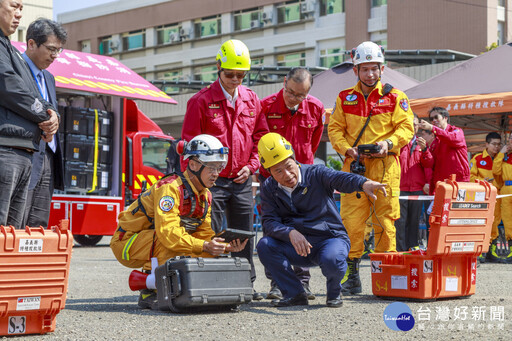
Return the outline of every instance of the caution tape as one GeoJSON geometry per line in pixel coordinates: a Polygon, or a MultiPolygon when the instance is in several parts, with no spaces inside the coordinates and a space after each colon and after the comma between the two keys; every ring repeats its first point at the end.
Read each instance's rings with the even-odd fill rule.
{"type": "MultiPolygon", "coordinates": [[[[422,201],[433,200],[434,198],[434,196],[428,195],[414,195],[410,196],[399,196],[399,199],[402,200],[424,200],[422,201]]],[[[506,194],[504,195],[497,195],[496,197],[497,199],[505,197],[512,196],[512,194],[506,194]]]]}

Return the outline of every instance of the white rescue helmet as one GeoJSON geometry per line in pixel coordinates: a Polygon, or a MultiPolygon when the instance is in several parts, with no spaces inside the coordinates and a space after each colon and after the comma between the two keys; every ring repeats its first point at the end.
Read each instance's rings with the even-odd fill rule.
{"type": "Polygon", "coordinates": [[[352,60],[354,65],[358,65],[364,63],[378,63],[383,64],[385,60],[384,59],[384,49],[380,46],[371,41],[367,41],[358,45],[356,48],[352,49],[351,54],[352,60]]]}
{"type": "Polygon", "coordinates": [[[222,162],[225,164],[227,163],[228,157],[229,148],[223,146],[221,142],[215,137],[207,134],[200,134],[192,139],[190,142],[184,142],[182,156],[183,154],[184,159],[195,156],[202,162],[222,162]]]}

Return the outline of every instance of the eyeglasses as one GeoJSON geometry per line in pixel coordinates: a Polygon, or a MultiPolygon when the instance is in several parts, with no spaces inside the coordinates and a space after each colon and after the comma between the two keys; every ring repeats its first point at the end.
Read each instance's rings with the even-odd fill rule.
{"type": "Polygon", "coordinates": [[[226,78],[231,79],[235,77],[238,79],[243,79],[246,75],[248,73],[244,72],[228,72],[223,69],[224,75],[226,78]]]}
{"type": "Polygon", "coordinates": [[[204,163],[197,159],[195,161],[199,163],[203,166],[208,169],[210,173],[214,174],[215,173],[220,173],[224,170],[225,166],[226,165],[218,165],[208,164],[204,163]]]}
{"type": "Polygon", "coordinates": [[[440,120],[442,117],[442,115],[438,114],[432,117],[429,117],[429,119],[432,123],[434,120],[440,120]]]}
{"type": "Polygon", "coordinates": [[[53,46],[48,46],[45,44],[40,44],[42,45],[49,51],[51,55],[58,55],[63,52],[63,48],[62,47],[58,48],[53,46]]]}
{"type": "Polygon", "coordinates": [[[289,89],[285,86],[284,89],[284,91],[288,93],[291,96],[297,99],[302,101],[303,100],[307,98],[309,94],[304,94],[306,95],[300,94],[298,94],[293,91],[289,89]]]}

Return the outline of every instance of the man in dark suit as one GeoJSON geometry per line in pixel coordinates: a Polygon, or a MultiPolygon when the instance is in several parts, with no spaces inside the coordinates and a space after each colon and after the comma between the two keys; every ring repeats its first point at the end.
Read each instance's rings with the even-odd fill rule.
{"type": "MultiPolygon", "coordinates": [[[[49,218],[51,202],[54,188],[64,190],[63,171],[63,158],[58,134],[55,134],[53,140],[48,143],[42,140],[39,146],[39,151],[34,153],[32,163],[32,171],[30,180],[25,213],[25,224],[29,226],[47,226],[49,218]]],[[[55,80],[52,74],[46,70],[58,56],[67,38],[66,31],[57,23],[48,19],[38,19],[30,24],[27,31],[27,49],[23,56],[29,67],[42,97],[57,108],[57,100],[55,86],[55,80]]]]}

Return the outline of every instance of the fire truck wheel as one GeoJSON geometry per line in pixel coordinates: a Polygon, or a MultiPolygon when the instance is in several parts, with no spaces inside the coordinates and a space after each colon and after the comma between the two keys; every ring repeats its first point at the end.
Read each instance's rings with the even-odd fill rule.
{"type": "Polygon", "coordinates": [[[97,244],[101,240],[103,236],[99,235],[80,235],[74,234],[76,235],[73,235],[75,241],[79,243],[80,245],[85,246],[93,246],[97,244]]]}

